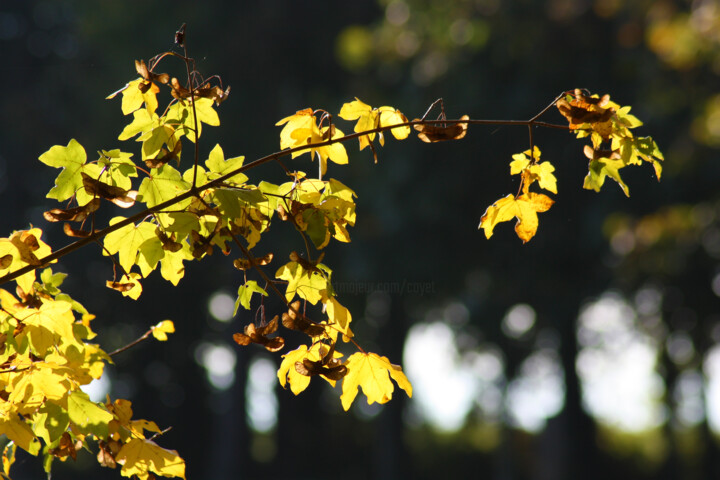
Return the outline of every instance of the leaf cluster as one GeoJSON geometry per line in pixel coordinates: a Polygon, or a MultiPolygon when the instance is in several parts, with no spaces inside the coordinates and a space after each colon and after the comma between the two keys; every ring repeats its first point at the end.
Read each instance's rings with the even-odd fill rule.
{"type": "Polygon", "coordinates": [[[489,239],[497,224],[517,218],[516,233],[526,243],[538,232],[538,214],[550,209],[555,200],[531,187],[558,194],[554,164],[542,160],[532,134],[534,127],[562,128],[592,142],[584,148],[590,162],[584,187],[598,191],[609,175],[628,191],[618,172],[626,166],[650,162],[660,177],[662,155],[651,138],[634,137],[630,130],[642,124],[626,108],[579,90],[565,93],[529,121],[499,121],[447,118],[441,100],[434,103],[423,117],[410,121],[400,110],[389,106],[374,108],[358,99],[345,103],[336,117],[355,122],[352,135],[342,133],[327,110],[304,108],[278,121],[280,151],[246,164],[244,156],[228,157],[218,144],[201,160],[199,144],[203,126],[219,126],[217,108],[230,94],[218,77],[203,78],[188,55],[183,28],[175,36],[184,53],[167,52],[147,61],[135,61],[136,77],[107,99],[121,95],[121,110],[129,120],[117,140],[139,142],[139,155],[118,149],[100,150],[92,160],[76,139],[41,154],[40,161],[60,171],[47,197],[63,203],[43,215],[48,222],[63,223],[63,231],[75,241],[55,253],[41,239],[42,231],[35,227],[0,239],[0,282],[15,279],[17,296],[0,289],[0,431],[11,439],[3,454],[4,474],[7,478],[17,446],[35,455],[43,450],[47,471],[54,459],[65,460],[96,441],[98,463],[109,468],[121,467],[121,475],[148,479],[155,475],[184,478],[184,462],[177,453],[154,444],[154,438],[164,432],[152,421],[132,419],[131,402],[121,399],[93,402],[80,388],[102,375],[105,362],[151,335],[163,342],[175,327],[169,320],[158,323],[136,341],[110,354],[90,342],[95,335],[89,324],[94,317],[58,288],[65,276],[45,268],[37,282],[36,272],[77,248],[96,242],[113,265],[113,275],[105,285],[134,300],[142,294],[142,283],[154,270],[175,286],[185,276],[185,262],[202,260],[218,251],[232,258],[232,265],[243,274],[234,308],[255,311],[254,319],[232,337],[239,346],[256,344],[273,353],[288,347],[282,332],[300,332],[306,341],[283,355],[277,375],[280,384],[299,395],[316,376],[341,390],[342,407],[348,411],[361,388],[369,404],[389,402],[397,385],[411,397],[412,386],[400,367],[379,354],[365,351],[353,335],[351,312],[341,304],[332,286],[332,270],[324,261],[324,249],[333,241],[350,243],[350,228],[356,224],[356,192],[336,178],[325,179],[330,161],[341,166],[349,161],[344,142],[357,138],[360,152],[369,146],[375,161],[389,131],[396,140],[408,139],[414,128],[420,140],[427,143],[463,139],[470,124],[527,126],[531,148],[511,157],[510,173],[521,178],[518,192],[501,198],[486,210],[479,224],[489,239]],[[280,254],[261,249],[272,225],[285,224],[297,233],[301,248],[280,254]],[[272,160],[282,169],[285,182],[252,181],[246,172],[272,160]],[[306,154],[319,163],[317,178],[283,163],[282,157],[296,158],[306,154]],[[186,83],[158,70],[164,59],[178,59],[187,69],[186,83]],[[567,127],[537,120],[554,105],[569,122],[567,127]],[[282,311],[266,313],[265,300],[271,293],[283,302],[282,311]],[[97,212],[121,208],[105,225],[97,212]],[[426,117],[439,103],[441,112],[435,120],[426,117]],[[343,343],[357,350],[349,355],[339,351],[343,343]],[[165,104],[158,97],[164,87],[170,91],[165,104]]]}

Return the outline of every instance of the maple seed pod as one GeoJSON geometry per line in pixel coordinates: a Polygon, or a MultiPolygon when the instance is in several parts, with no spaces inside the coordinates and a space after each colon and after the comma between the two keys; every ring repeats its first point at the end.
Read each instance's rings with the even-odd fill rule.
{"type": "MultiPolygon", "coordinates": [[[[452,140],[458,140],[464,138],[467,132],[468,124],[466,123],[458,123],[444,127],[439,125],[429,124],[423,124],[415,125],[414,128],[418,132],[418,138],[424,142],[429,143],[452,140]]],[[[469,120],[469,115],[463,115],[459,120],[469,120]]],[[[415,119],[412,121],[420,121],[420,119],[415,119]]]]}

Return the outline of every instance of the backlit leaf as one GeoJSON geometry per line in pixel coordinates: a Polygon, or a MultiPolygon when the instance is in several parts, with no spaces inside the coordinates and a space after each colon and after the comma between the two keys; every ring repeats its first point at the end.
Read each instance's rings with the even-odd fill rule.
{"type": "Polygon", "coordinates": [[[350,356],[345,363],[349,373],[343,378],[341,400],[344,410],[348,410],[356,397],[358,392],[358,387],[362,389],[367,398],[368,404],[377,403],[383,404],[389,401],[392,397],[394,386],[390,379],[391,377],[401,389],[405,390],[409,397],[412,397],[412,386],[399,366],[391,364],[386,357],[381,357],[373,353],[358,352],[350,356]]]}
{"type": "Polygon", "coordinates": [[[244,284],[239,287],[238,292],[238,297],[236,301],[234,310],[233,315],[236,315],[239,307],[241,304],[246,310],[250,310],[251,299],[253,293],[258,293],[264,296],[268,296],[268,293],[253,280],[249,280],[244,284]]]}
{"type": "Polygon", "coordinates": [[[153,337],[160,341],[166,341],[168,338],[168,334],[176,332],[175,331],[174,323],[170,320],[164,320],[159,323],[151,328],[153,337]]]}
{"type": "Polygon", "coordinates": [[[515,229],[518,236],[524,243],[530,240],[535,234],[537,230],[538,224],[537,212],[543,212],[548,210],[553,205],[554,201],[545,195],[532,192],[529,192],[517,198],[511,194],[499,200],[487,209],[481,220],[479,228],[483,228],[487,239],[492,236],[494,227],[499,223],[511,220],[516,217],[518,219],[515,229]]]}
{"type": "Polygon", "coordinates": [[[161,476],[185,478],[185,461],[179,457],[176,451],[162,448],[151,440],[132,438],[124,444],[116,456],[116,462],[122,465],[121,474],[126,477],[137,475],[140,480],[148,480],[153,473],[161,476]]]}
{"type": "Polygon", "coordinates": [[[98,438],[106,438],[108,434],[108,423],[114,418],[112,414],[105,409],[102,405],[91,401],[86,393],[78,390],[71,393],[67,399],[67,409],[70,420],[79,427],[83,433],[91,433],[98,438]]]}

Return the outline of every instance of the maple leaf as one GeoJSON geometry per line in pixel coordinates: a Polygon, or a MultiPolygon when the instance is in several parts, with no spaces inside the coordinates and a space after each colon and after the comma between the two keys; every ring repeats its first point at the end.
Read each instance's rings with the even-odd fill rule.
{"type": "MultiPolygon", "coordinates": [[[[275,275],[276,278],[288,281],[286,292],[286,300],[289,302],[297,295],[315,305],[322,297],[320,292],[327,289],[328,280],[320,271],[318,268],[305,268],[302,264],[297,261],[291,261],[278,269],[275,275]]],[[[295,258],[299,259],[296,254],[295,258]]]]}
{"type": "MultiPolygon", "coordinates": [[[[205,163],[208,169],[208,179],[215,179],[241,167],[244,161],[244,157],[242,156],[231,158],[226,160],[224,157],[223,151],[219,144],[217,144],[210,153],[208,159],[205,163]]],[[[241,185],[247,181],[248,177],[241,173],[239,173],[228,179],[226,181],[231,182],[237,185],[241,185]]]]}
{"type": "Polygon", "coordinates": [[[78,390],[71,393],[67,399],[67,409],[70,420],[79,428],[81,432],[88,434],[92,433],[98,438],[106,438],[108,434],[108,423],[115,418],[103,405],[91,401],[86,393],[78,390]]]}
{"type": "Polygon", "coordinates": [[[233,315],[236,315],[239,307],[241,304],[246,310],[250,310],[250,304],[253,293],[257,292],[264,296],[268,296],[268,293],[253,280],[249,280],[244,284],[239,287],[238,292],[238,297],[236,301],[233,315]]]}
{"type": "Polygon", "coordinates": [[[151,328],[153,337],[160,341],[166,341],[168,338],[168,334],[176,332],[175,331],[174,323],[170,320],[165,320],[160,322],[156,325],[151,328]]]}
{"type": "MultiPolygon", "coordinates": [[[[370,130],[380,127],[392,126],[398,124],[407,123],[408,119],[398,110],[392,107],[386,106],[377,108],[373,108],[360,100],[356,97],[354,101],[344,104],[341,109],[339,116],[347,121],[358,120],[353,131],[358,132],[370,130]]],[[[408,125],[391,129],[391,132],[396,139],[401,140],[407,138],[411,131],[408,125]]],[[[359,137],[360,151],[371,144],[377,133],[370,133],[359,137]]],[[[378,132],[380,144],[384,147],[384,136],[382,132],[378,132]]]]}
{"type": "Polygon", "coordinates": [[[151,440],[132,438],[124,444],[115,457],[116,462],[122,465],[121,472],[122,476],[130,477],[136,475],[142,480],[148,480],[152,473],[167,477],[176,477],[185,478],[185,461],[179,457],[176,451],[162,448],[151,440]]]}
{"type": "Polygon", "coordinates": [[[614,151],[598,150],[586,145],[584,151],[585,155],[590,159],[588,173],[584,180],[583,188],[599,192],[605,181],[608,176],[613,179],[619,184],[626,196],[629,196],[629,187],[625,184],[620,175],[619,170],[627,166],[627,164],[621,157],[621,155],[614,151]]]}
{"type": "Polygon", "coordinates": [[[341,400],[344,410],[348,410],[356,397],[358,392],[358,387],[362,389],[367,398],[368,404],[377,403],[383,404],[391,400],[394,387],[391,378],[412,398],[412,386],[403,372],[400,366],[391,364],[386,357],[381,357],[373,353],[358,352],[350,356],[345,363],[349,373],[343,378],[341,400]]]}
{"type": "Polygon", "coordinates": [[[343,334],[345,341],[349,341],[349,338],[354,335],[350,329],[349,325],[352,320],[352,316],[349,310],[338,302],[335,297],[329,295],[327,290],[322,292],[322,300],[325,309],[328,316],[329,322],[334,328],[329,330],[332,331],[339,332],[343,334]]]}
{"type": "MultiPolygon", "coordinates": [[[[118,253],[118,260],[121,267],[127,272],[137,263],[138,254],[141,252],[141,247],[147,240],[157,239],[157,243],[161,243],[155,234],[156,225],[150,222],[141,222],[139,225],[129,224],[107,235],[104,240],[105,249],[103,255],[110,255],[118,253]]],[[[124,217],[115,217],[110,220],[110,226],[124,220],[124,217]]]]}
{"type": "Polygon", "coordinates": [[[537,212],[543,212],[548,210],[553,205],[554,201],[545,195],[532,192],[528,192],[517,198],[511,194],[499,200],[487,209],[481,220],[479,227],[484,229],[486,238],[492,237],[494,227],[501,222],[508,221],[514,218],[518,219],[515,229],[518,236],[525,243],[531,239],[535,234],[537,230],[538,224],[537,212]]]}
{"type": "MultiPolygon", "coordinates": [[[[37,455],[41,447],[40,441],[36,438],[29,425],[25,422],[21,420],[16,416],[0,419],[0,431],[9,438],[16,445],[33,455],[37,455]]],[[[8,474],[9,466],[3,470],[8,474]]],[[[5,455],[2,462],[5,463],[5,455]]]]}
{"type": "MultiPolygon", "coordinates": [[[[326,126],[321,129],[317,126],[315,115],[312,109],[304,109],[277,122],[276,126],[285,125],[280,134],[280,141],[281,149],[300,147],[304,145],[320,143],[332,139],[336,139],[344,136],[343,132],[332,125],[326,126]]],[[[309,152],[313,160],[317,153],[320,163],[321,176],[326,173],[328,159],[338,164],[348,164],[347,152],[341,143],[335,143],[329,145],[293,152],[291,156],[293,158],[309,152]]]]}
{"type": "MultiPolygon", "coordinates": [[[[318,342],[313,344],[309,349],[306,345],[302,345],[297,349],[282,356],[283,360],[277,373],[278,379],[284,389],[288,383],[294,395],[297,395],[306,389],[309,385],[312,377],[307,375],[308,372],[302,373],[302,367],[299,372],[296,364],[304,365],[305,360],[312,362],[321,362],[327,358],[327,364],[333,359],[342,357],[341,353],[333,350],[332,357],[323,344],[318,342]]],[[[335,381],[321,373],[317,374],[333,386],[335,386],[335,381]]],[[[327,373],[332,376],[339,375],[345,369],[336,369],[327,373]]],[[[333,363],[333,368],[340,366],[339,364],[333,363]]]]}
{"type": "Polygon", "coordinates": [[[306,389],[309,385],[311,378],[301,374],[296,371],[295,366],[296,362],[301,362],[308,356],[308,350],[306,345],[302,345],[297,349],[292,351],[282,356],[283,360],[277,373],[279,381],[284,389],[289,382],[292,393],[297,395],[306,389]]]}
{"type": "MultiPolygon", "coordinates": [[[[157,169],[152,169],[150,176],[144,178],[138,190],[137,200],[146,203],[148,207],[151,207],[176,197],[189,189],[191,185],[183,179],[179,171],[168,165],[165,165],[157,169]]],[[[187,201],[178,203],[176,208],[182,208],[190,204],[189,198],[187,201]]]]}
{"type": "Polygon", "coordinates": [[[99,166],[94,164],[86,164],[87,156],[84,148],[75,139],[71,139],[67,146],[56,145],[40,156],[39,160],[49,166],[62,169],[55,181],[55,185],[46,196],[62,202],[75,196],[79,205],[85,205],[93,199],[93,195],[89,194],[82,189],[83,185],[82,173],[90,174],[95,176],[99,175],[101,170],[99,166]]]}
{"type": "Polygon", "coordinates": [[[538,180],[539,186],[553,193],[557,193],[557,180],[553,173],[555,170],[554,166],[549,162],[538,162],[541,154],[539,147],[535,146],[533,152],[532,162],[529,149],[522,153],[516,154],[512,156],[513,160],[510,164],[511,170],[511,174],[521,174],[523,178],[523,191],[527,193],[529,185],[538,180]]]}

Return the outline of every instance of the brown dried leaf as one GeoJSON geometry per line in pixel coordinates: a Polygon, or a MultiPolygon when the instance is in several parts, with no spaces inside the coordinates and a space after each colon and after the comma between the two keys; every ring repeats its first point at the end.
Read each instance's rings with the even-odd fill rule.
{"type": "Polygon", "coordinates": [[[91,235],[93,232],[80,229],[75,229],[68,223],[63,224],[63,230],[66,235],[71,237],[78,238],[85,238],[91,235]]]}
{"type": "Polygon", "coordinates": [[[313,323],[309,318],[304,315],[299,313],[300,303],[301,302],[297,301],[292,303],[288,312],[282,314],[282,323],[286,328],[300,331],[312,337],[318,336],[323,334],[325,330],[324,326],[313,323]]]}
{"type": "Polygon", "coordinates": [[[172,252],[176,252],[182,249],[182,244],[175,241],[175,236],[174,232],[169,238],[158,226],[155,232],[157,236],[161,241],[163,250],[172,252]]]}
{"type": "Polygon", "coordinates": [[[235,333],[233,336],[234,341],[240,345],[245,346],[254,343],[264,346],[268,351],[273,352],[278,351],[284,347],[284,340],[282,337],[268,338],[267,335],[277,332],[278,324],[278,317],[276,316],[266,325],[255,326],[252,322],[246,326],[243,333],[235,333]]]}
{"type": "Polygon", "coordinates": [[[123,208],[128,208],[134,204],[137,193],[136,191],[128,191],[120,187],[110,185],[93,178],[83,172],[81,172],[84,187],[87,193],[94,196],[103,198],[110,201],[123,208]]]}
{"type": "MultiPolygon", "coordinates": [[[[418,136],[423,142],[430,143],[452,140],[458,140],[464,138],[467,132],[468,123],[458,123],[444,127],[439,125],[432,124],[414,125],[414,129],[419,132],[418,136]]],[[[469,120],[469,115],[463,115],[459,120],[469,120]]],[[[420,119],[415,119],[412,121],[420,121],[420,119]]]]}
{"type": "Polygon", "coordinates": [[[98,210],[101,202],[99,198],[94,198],[86,205],[68,209],[63,209],[55,208],[43,213],[45,219],[50,222],[57,222],[64,221],[68,222],[77,221],[83,221],[92,213],[98,210]]]}
{"type": "Polygon", "coordinates": [[[179,141],[177,141],[172,151],[169,151],[167,148],[163,147],[158,155],[154,158],[150,158],[145,160],[144,162],[148,168],[159,168],[167,163],[172,160],[174,160],[179,163],[179,155],[182,149],[182,143],[179,141]]]}
{"type": "Polygon", "coordinates": [[[263,266],[268,264],[272,261],[273,257],[273,253],[268,253],[262,257],[254,258],[254,261],[248,260],[250,259],[239,258],[233,261],[234,267],[238,269],[243,271],[248,270],[255,266],[263,266]]]}
{"type": "Polygon", "coordinates": [[[163,84],[167,84],[169,81],[169,75],[165,73],[159,74],[149,71],[144,61],[145,60],[135,60],[135,64],[137,73],[141,75],[146,82],[154,82],[156,81],[163,84]]]}
{"type": "Polygon", "coordinates": [[[600,127],[605,123],[610,121],[610,119],[615,112],[614,108],[605,108],[609,101],[609,95],[604,95],[603,97],[595,98],[585,95],[580,89],[576,89],[573,93],[573,99],[569,102],[564,98],[557,101],[556,106],[562,115],[568,120],[570,129],[578,129],[581,125],[586,123],[591,124],[595,127],[600,127]]]}
{"type": "Polygon", "coordinates": [[[109,280],[105,282],[107,287],[122,293],[131,290],[135,284],[133,283],[125,283],[110,281],[109,280]]]}
{"type": "Polygon", "coordinates": [[[10,254],[8,254],[1,257],[0,258],[0,270],[6,269],[7,268],[11,265],[13,260],[13,256],[10,254]]]}

